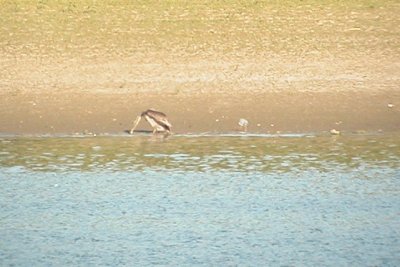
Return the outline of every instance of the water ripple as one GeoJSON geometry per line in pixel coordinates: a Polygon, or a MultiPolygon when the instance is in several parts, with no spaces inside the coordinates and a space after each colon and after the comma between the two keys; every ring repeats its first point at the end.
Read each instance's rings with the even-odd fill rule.
{"type": "Polygon", "coordinates": [[[322,171],[364,168],[371,166],[382,166],[394,169],[400,166],[400,140],[399,136],[347,137],[336,138],[324,137],[305,138],[301,137],[281,138],[239,137],[232,136],[226,137],[204,136],[195,138],[183,136],[178,136],[163,140],[157,140],[147,137],[125,138],[121,137],[109,138],[102,137],[94,138],[2,138],[0,144],[0,167],[12,167],[19,166],[34,171],[100,171],[104,169],[117,171],[122,170],[141,170],[145,168],[191,171],[228,170],[242,172],[251,171],[266,172],[288,172],[313,168],[322,171]]]}

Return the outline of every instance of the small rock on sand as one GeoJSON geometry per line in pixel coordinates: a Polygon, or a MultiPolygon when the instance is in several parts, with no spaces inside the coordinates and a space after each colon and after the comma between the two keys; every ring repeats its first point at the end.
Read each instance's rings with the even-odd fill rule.
{"type": "Polygon", "coordinates": [[[341,132],[335,129],[331,129],[333,130],[330,130],[330,134],[333,135],[340,135],[341,133],[341,132]]]}

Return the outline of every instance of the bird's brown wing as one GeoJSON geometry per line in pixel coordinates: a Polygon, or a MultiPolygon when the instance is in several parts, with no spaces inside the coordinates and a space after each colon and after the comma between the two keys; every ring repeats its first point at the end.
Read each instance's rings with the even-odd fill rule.
{"type": "Polygon", "coordinates": [[[170,130],[170,129],[172,126],[170,122],[168,121],[167,116],[163,113],[158,111],[152,110],[147,110],[146,113],[147,115],[163,126],[170,130]]]}

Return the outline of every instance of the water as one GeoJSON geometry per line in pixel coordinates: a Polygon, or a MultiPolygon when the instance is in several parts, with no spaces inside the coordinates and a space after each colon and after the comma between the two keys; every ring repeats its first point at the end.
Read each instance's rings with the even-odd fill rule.
{"type": "Polygon", "coordinates": [[[147,266],[151,265],[178,266],[400,266],[400,135],[382,136],[297,137],[229,136],[173,136],[167,139],[146,136],[126,137],[58,138],[0,137],[0,266],[147,266]]]}

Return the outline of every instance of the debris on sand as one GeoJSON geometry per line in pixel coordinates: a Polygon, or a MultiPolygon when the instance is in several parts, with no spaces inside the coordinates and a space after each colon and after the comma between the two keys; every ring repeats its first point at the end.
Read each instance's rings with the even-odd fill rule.
{"type": "Polygon", "coordinates": [[[244,132],[247,132],[247,127],[249,123],[248,120],[244,119],[245,118],[241,118],[238,123],[238,124],[242,129],[244,132]]]}
{"type": "Polygon", "coordinates": [[[341,132],[335,129],[331,129],[333,130],[330,130],[330,134],[333,135],[340,135],[341,133],[341,132]]]}

